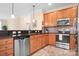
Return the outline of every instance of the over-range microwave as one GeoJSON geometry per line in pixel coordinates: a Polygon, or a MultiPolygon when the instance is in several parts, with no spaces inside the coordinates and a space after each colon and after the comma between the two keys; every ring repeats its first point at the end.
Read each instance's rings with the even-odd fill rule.
{"type": "Polygon", "coordinates": [[[65,18],[63,19],[59,19],[57,20],[57,24],[58,26],[63,25],[70,25],[71,23],[69,18],[65,18]]]}

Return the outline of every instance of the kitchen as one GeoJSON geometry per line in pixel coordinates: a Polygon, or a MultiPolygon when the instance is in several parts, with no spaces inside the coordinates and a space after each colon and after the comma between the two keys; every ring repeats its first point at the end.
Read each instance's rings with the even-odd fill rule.
{"type": "Polygon", "coordinates": [[[0,5],[1,9],[0,14],[1,12],[0,21],[0,56],[76,56],[77,54],[77,47],[78,49],[77,45],[78,45],[77,39],[78,35],[77,28],[78,8],[78,4],[74,3],[54,3],[50,4],[46,3],[23,3],[25,4],[21,3],[3,3],[1,4],[0,5]],[[10,17],[11,15],[11,19],[10,17]]]}

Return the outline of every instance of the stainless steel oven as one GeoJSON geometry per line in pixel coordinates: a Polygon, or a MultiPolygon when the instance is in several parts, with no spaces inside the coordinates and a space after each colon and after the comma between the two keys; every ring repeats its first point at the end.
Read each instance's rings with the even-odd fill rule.
{"type": "Polygon", "coordinates": [[[69,43],[70,41],[70,35],[68,34],[56,34],[56,41],[58,42],[69,43]],[[61,35],[62,35],[62,37],[58,37],[61,35]]]}
{"type": "Polygon", "coordinates": [[[56,34],[56,47],[67,49],[69,49],[70,36],[69,32],[63,32],[65,33],[60,33],[56,34]]]}

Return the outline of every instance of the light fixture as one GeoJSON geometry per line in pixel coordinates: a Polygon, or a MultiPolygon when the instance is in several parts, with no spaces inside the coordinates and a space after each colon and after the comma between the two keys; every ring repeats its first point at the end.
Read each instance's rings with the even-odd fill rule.
{"type": "Polygon", "coordinates": [[[11,18],[15,18],[15,15],[13,14],[11,14],[11,18]]]}
{"type": "Polygon", "coordinates": [[[48,3],[49,6],[53,5],[51,4],[53,3],[48,3]]]}
{"type": "Polygon", "coordinates": [[[33,19],[32,20],[34,24],[35,21],[35,5],[33,5],[33,19]]]}
{"type": "Polygon", "coordinates": [[[35,18],[35,5],[31,6],[33,7],[33,11],[32,22],[32,26],[35,27],[37,26],[36,23],[37,22],[35,18]]]}
{"type": "Polygon", "coordinates": [[[14,3],[12,3],[11,15],[11,18],[15,18],[14,11],[14,3]]]}

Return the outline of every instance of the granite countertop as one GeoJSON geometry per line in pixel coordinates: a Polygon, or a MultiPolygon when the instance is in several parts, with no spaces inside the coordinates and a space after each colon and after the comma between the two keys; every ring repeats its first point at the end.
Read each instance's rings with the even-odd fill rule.
{"type": "Polygon", "coordinates": [[[7,36],[5,37],[0,37],[0,41],[2,39],[6,39],[13,38],[11,36],[7,36]]]}
{"type": "Polygon", "coordinates": [[[57,34],[53,32],[49,33],[32,33],[29,35],[37,35],[48,34],[57,34]]]}
{"type": "Polygon", "coordinates": [[[48,33],[32,33],[29,35],[39,35],[46,34],[50,34],[48,33]]]}

